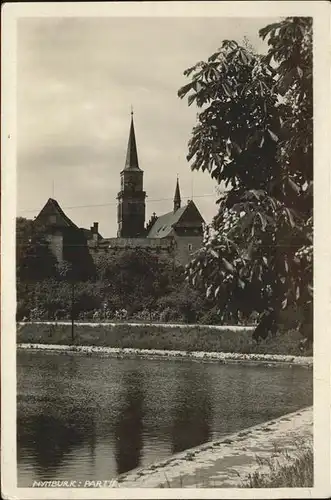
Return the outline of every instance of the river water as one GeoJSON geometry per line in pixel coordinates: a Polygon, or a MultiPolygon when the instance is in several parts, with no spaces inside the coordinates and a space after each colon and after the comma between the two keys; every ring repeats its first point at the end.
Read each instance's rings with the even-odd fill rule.
{"type": "Polygon", "coordinates": [[[17,437],[18,487],[30,487],[34,480],[107,480],[139,466],[145,466],[184,450],[312,404],[312,370],[296,367],[268,367],[255,365],[207,363],[177,360],[120,359],[72,354],[19,351],[17,359],[17,437]]]}

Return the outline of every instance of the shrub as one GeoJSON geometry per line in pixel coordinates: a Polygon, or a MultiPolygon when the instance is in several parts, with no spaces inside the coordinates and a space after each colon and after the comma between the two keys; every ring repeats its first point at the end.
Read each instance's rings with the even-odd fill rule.
{"type": "Polygon", "coordinates": [[[201,316],[199,323],[207,325],[215,325],[222,324],[220,311],[219,312],[217,307],[214,307],[201,316]]]}

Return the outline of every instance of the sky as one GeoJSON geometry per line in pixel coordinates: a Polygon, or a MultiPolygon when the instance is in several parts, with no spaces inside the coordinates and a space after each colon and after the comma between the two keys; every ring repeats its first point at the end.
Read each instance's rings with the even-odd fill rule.
{"type": "Polygon", "coordinates": [[[180,100],[177,95],[178,89],[189,81],[183,75],[184,70],[201,60],[206,60],[220,45],[223,39],[234,39],[241,42],[245,36],[257,51],[265,53],[266,45],[258,36],[258,30],[276,18],[185,18],[81,17],[61,18],[22,18],[18,20],[17,47],[17,215],[32,218],[37,215],[49,197],[55,198],[68,216],[80,227],[89,227],[95,222],[99,222],[100,233],[105,237],[115,236],[117,229],[117,195],[120,185],[120,172],[124,166],[129,131],[131,104],[133,108],[139,161],[144,174],[144,187],[147,193],[146,223],[154,211],[158,216],[172,210],[176,179],[178,173],[183,203],[193,198],[206,222],[210,222],[217,210],[217,197],[216,185],[207,172],[192,172],[186,158],[189,141],[198,110],[195,106],[188,107],[186,99],[180,100]]]}

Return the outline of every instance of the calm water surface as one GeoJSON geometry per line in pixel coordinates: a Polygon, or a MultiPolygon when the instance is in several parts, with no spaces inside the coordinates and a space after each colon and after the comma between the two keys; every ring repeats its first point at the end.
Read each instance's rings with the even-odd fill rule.
{"type": "Polygon", "coordinates": [[[72,355],[19,351],[18,356],[18,411],[17,418],[18,446],[17,450],[18,472],[18,486],[30,486],[34,480],[105,480],[127,471],[168,457],[172,454],[312,404],[312,371],[298,367],[272,368],[234,364],[224,365],[186,361],[130,359],[122,360],[96,356],[72,355]]]}

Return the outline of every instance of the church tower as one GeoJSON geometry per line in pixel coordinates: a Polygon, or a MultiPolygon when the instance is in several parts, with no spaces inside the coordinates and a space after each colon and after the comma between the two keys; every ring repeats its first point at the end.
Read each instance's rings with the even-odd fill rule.
{"type": "Polygon", "coordinates": [[[117,236],[124,238],[136,238],[145,236],[145,202],[146,194],[143,188],[143,172],[139,166],[136,143],[133,116],[133,112],[131,112],[131,121],[128,144],[125,164],[124,168],[120,174],[121,178],[121,189],[118,195],[118,231],[117,236]]]}

